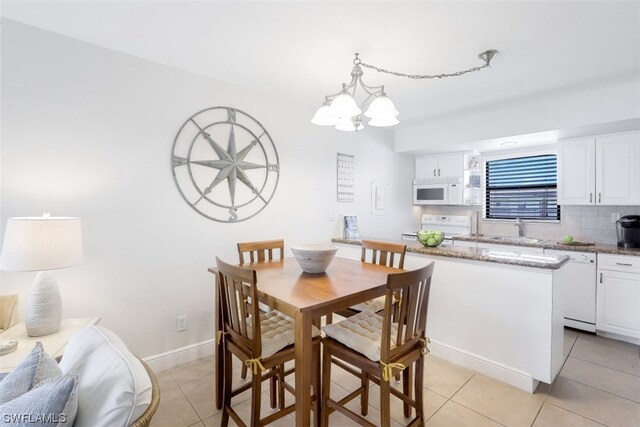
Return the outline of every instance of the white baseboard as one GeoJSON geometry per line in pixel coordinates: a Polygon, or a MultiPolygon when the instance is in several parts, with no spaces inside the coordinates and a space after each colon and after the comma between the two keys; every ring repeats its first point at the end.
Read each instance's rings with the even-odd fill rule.
{"type": "Polygon", "coordinates": [[[532,393],[540,382],[532,378],[530,374],[469,352],[438,342],[432,340],[429,346],[431,354],[446,360],[457,365],[462,366],[523,390],[532,393]]]}
{"type": "Polygon", "coordinates": [[[178,366],[182,364],[197,360],[204,357],[210,356],[214,354],[216,344],[215,339],[211,339],[172,350],[142,359],[150,366],[153,371],[157,372],[178,366]]]}

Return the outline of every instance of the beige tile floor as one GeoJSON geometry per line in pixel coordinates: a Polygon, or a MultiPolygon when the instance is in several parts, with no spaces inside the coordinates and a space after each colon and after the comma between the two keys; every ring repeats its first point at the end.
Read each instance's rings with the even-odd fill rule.
{"type": "MultiPolygon", "coordinates": [[[[425,406],[428,426],[554,426],[640,426],[640,350],[638,346],[565,329],[565,354],[567,358],[559,376],[552,385],[541,384],[534,394],[530,394],[433,356],[427,355],[425,377],[425,406]]],[[[213,399],[213,358],[209,357],[157,373],[161,391],[161,404],[151,423],[152,427],[219,426],[220,413],[215,407],[213,399]]],[[[359,380],[334,366],[332,373],[332,397],[340,398],[359,385],[359,380]]],[[[368,420],[379,425],[379,388],[373,384],[370,394],[370,408],[368,420]]],[[[235,408],[243,419],[249,420],[250,394],[246,392],[234,399],[235,408]]],[[[392,426],[406,425],[401,405],[392,397],[392,426]]],[[[329,419],[332,426],[348,427],[356,424],[339,414],[333,413],[329,419]]],[[[290,415],[273,424],[274,427],[294,426],[294,417],[290,415]]],[[[266,383],[263,387],[263,416],[270,413],[266,383]]],[[[351,401],[351,409],[358,411],[359,401],[351,401]]],[[[239,379],[239,365],[234,368],[234,378],[239,379]]]]}

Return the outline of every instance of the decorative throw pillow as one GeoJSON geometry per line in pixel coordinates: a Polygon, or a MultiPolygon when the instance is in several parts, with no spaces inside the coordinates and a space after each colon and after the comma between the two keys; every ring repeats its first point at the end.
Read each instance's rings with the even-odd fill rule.
{"type": "Polygon", "coordinates": [[[79,373],[78,396],[79,394],[78,410],[74,427],[98,427],[127,426],[134,422],[147,408],[151,401],[152,387],[150,378],[143,365],[127,348],[120,338],[108,329],[93,325],[89,325],[71,336],[59,366],[64,373],[75,371],[79,373]]]}
{"type": "Polygon", "coordinates": [[[30,391],[0,406],[0,423],[8,424],[14,426],[43,426],[60,427],[73,426],[77,410],[78,400],[77,389],[78,377],[75,372],[56,379],[52,379],[43,383],[30,391]]]}
{"type": "Polygon", "coordinates": [[[34,348],[27,358],[5,377],[0,382],[0,405],[4,404],[26,393],[46,381],[52,379],[57,378],[62,376],[62,372],[55,360],[44,351],[41,343],[37,342],[34,348]]]}

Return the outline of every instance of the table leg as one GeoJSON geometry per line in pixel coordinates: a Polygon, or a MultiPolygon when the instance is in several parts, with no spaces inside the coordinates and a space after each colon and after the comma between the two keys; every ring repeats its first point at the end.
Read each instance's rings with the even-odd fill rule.
{"type": "MultiPolygon", "coordinates": [[[[224,363],[223,344],[216,342],[215,351],[215,396],[216,408],[220,410],[223,406],[224,374],[224,363]]],[[[214,285],[215,289],[214,294],[214,305],[216,312],[215,319],[215,334],[217,340],[218,331],[222,330],[222,315],[218,283],[216,274],[214,281],[214,285]]]]}
{"type": "Polygon", "coordinates": [[[311,375],[305,375],[304,367],[309,366],[309,362],[312,358],[312,339],[311,334],[312,316],[308,313],[297,312],[295,320],[295,332],[296,336],[295,343],[295,362],[296,372],[295,379],[296,427],[306,427],[310,426],[311,397],[311,375]]]}

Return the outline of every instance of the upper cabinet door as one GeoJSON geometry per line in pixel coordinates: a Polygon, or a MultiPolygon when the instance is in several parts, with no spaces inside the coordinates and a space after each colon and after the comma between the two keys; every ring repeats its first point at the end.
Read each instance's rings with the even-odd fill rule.
{"type": "Polygon", "coordinates": [[[558,142],[558,205],[591,205],[596,203],[595,184],[596,145],[595,138],[586,138],[558,142]]]}
{"type": "Polygon", "coordinates": [[[435,156],[424,156],[420,157],[415,157],[415,179],[430,179],[437,178],[438,162],[438,158],[435,156]]]}
{"type": "Polygon", "coordinates": [[[464,154],[449,154],[447,155],[443,155],[438,157],[438,168],[437,173],[438,177],[462,177],[464,174],[464,154]]]}
{"type": "Polygon", "coordinates": [[[596,183],[597,203],[604,205],[635,205],[640,204],[640,133],[629,133],[625,134],[598,137],[596,145],[596,183]]]}

